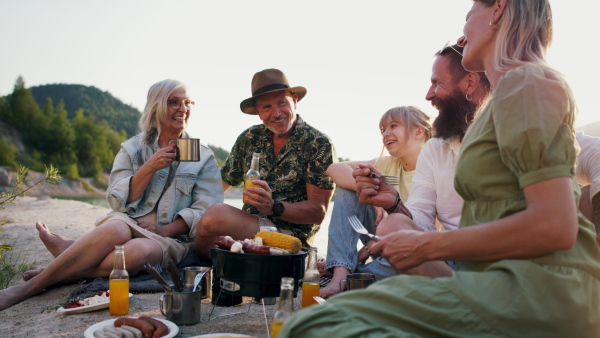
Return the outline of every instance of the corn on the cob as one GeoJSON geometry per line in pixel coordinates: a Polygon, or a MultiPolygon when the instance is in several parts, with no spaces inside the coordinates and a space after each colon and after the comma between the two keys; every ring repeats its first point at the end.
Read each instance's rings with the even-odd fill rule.
{"type": "Polygon", "coordinates": [[[293,254],[298,253],[302,248],[302,243],[298,238],[288,235],[271,231],[263,230],[255,234],[255,238],[257,237],[261,237],[264,245],[276,247],[288,250],[293,254]]]}

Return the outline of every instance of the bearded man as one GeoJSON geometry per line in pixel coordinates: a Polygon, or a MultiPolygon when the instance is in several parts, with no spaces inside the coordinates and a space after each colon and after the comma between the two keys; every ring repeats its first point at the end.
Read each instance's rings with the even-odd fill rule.
{"type": "MultiPolygon", "coordinates": [[[[371,179],[364,176],[375,169],[367,165],[361,167],[352,173],[357,179],[357,193],[361,203],[378,201],[379,205],[396,207],[395,213],[401,213],[412,218],[412,222],[400,221],[393,218],[382,220],[377,229],[377,235],[384,236],[399,230],[411,230],[428,231],[457,229],[460,221],[463,200],[454,189],[455,166],[463,138],[469,126],[476,117],[477,110],[492,91],[485,73],[468,72],[462,65],[462,47],[455,45],[447,46],[437,53],[432,69],[431,85],[425,98],[440,112],[433,124],[434,131],[433,136],[423,147],[419,156],[413,181],[413,189],[405,205],[392,188],[380,183],[377,190],[372,189],[371,179]],[[359,175],[361,180],[367,182],[365,190],[358,180],[359,175]]],[[[591,137],[578,132],[576,138],[582,150],[578,158],[577,177],[580,185],[590,185],[582,189],[584,202],[580,206],[580,211],[591,220],[600,220],[599,203],[593,203],[594,199],[600,203],[600,138],[591,137]]],[[[453,262],[430,261],[412,269],[398,272],[436,277],[451,275],[454,267],[453,262]]],[[[370,251],[373,240],[366,245],[370,251]]],[[[596,224],[596,231],[600,234],[600,226],[596,224]]],[[[600,235],[597,238],[600,245],[600,235]]]]}

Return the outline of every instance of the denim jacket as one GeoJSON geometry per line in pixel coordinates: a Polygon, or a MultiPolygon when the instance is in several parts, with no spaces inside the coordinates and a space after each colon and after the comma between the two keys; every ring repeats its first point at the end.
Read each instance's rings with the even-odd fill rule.
{"type": "Polygon", "coordinates": [[[151,212],[156,208],[158,226],[163,226],[172,222],[179,217],[185,220],[190,229],[189,236],[195,238],[198,222],[208,207],[216,203],[222,203],[224,199],[220,170],[211,149],[205,146],[201,146],[200,162],[180,162],[178,167],[172,166],[176,172],[172,182],[161,198],[161,194],[167,181],[169,171],[168,167],[157,171],[140,197],[127,205],[130,180],[143,164],[140,149],[143,138],[140,134],[120,144],[122,148],[115,158],[110,176],[107,198],[108,203],[115,212],[122,212],[133,218],[141,217],[151,212]]]}

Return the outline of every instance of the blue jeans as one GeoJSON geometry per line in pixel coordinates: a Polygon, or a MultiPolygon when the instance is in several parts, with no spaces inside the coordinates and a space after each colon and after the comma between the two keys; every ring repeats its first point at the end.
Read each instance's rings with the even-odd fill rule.
{"type": "Polygon", "coordinates": [[[359,201],[354,191],[349,190],[337,187],[337,190],[328,231],[328,249],[326,261],[326,269],[330,269],[336,266],[341,266],[353,272],[360,273],[371,273],[375,275],[377,280],[397,274],[396,270],[390,265],[388,261],[380,257],[367,264],[358,264],[358,254],[357,245],[359,238],[364,244],[369,237],[361,238],[351,227],[348,221],[348,217],[355,214],[365,227],[371,233],[376,233],[376,227],[374,223],[377,215],[374,206],[362,205],[359,201]]]}

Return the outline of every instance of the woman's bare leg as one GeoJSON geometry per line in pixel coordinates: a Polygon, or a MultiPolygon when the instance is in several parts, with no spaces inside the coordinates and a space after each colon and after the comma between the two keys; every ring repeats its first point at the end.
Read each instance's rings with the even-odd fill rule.
{"type": "Polygon", "coordinates": [[[95,229],[71,245],[41,272],[23,283],[0,291],[0,311],[7,308],[42,291],[47,287],[61,281],[76,280],[84,276],[92,277],[107,276],[111,270],[105,266],[99,266],[113,252],[115,245],[121,245],[129,241],[132,237],[130,227],[123,222],[118,222],[109,222],[95,229]]]}
{"type": "MultiPolygon", "coordinates": [[[[149,263],[153,266],[157,263],[161,263],[163,259],[163,252],[161,247],[154,241],[146,238],[134,238],[125,243],[124,247],[126,264],[126,268],[130,277],[138,274],[143,268],[144,264],[149,263]]],[[[92,278],[107,277],[113,269],[114,259],[114,250],[101,262],[97,271],[91,271],[89,272],[92,278]]]]}
{"type": "Polygon", "coordinates": [[[76,241],[51,232],[47,226],[47,225],[36,221],[36,227],[39,233],[39,236],[42,241],[51,254],[55,257],[59,255],[71,245],[76,241]]]}

